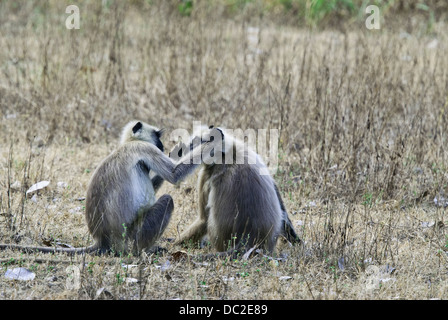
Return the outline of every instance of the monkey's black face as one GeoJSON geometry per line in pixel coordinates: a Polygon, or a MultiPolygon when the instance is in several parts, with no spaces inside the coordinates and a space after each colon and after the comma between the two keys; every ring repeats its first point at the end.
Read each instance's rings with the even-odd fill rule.
{"type": "Polygon", "coordinates": [[[160,139],[158,139],[156,145],[163,153],[164,151],[164,147],[160,139]]]}
{"type": "Polygon", "coordinates": [[[164,152],[164,147],[160,139],[164,132],[164,129],[160,129],[152,132],[153,139],[155,143],[156,146],[163,152],[164,152]]]}
{"type": "Polygon", "coordinates": [[[164,152],[164,148],[163,144],[160,139],[160,136],[155,132],[153,136],[154,141],[156,146],[163,152],[164,152]]]}
{"type": "MultiPolygon", "coordinates": [[[[168,156],[176,161],[180,160],[185,154],[193,151],[193,149],[205,143],[209,142],[222,143],[222,147],[224,147],[224,135],[221,129],[217,128],[213,128],[211,125],[212,132],[208,138],[199,137],[199,136],[194,137],[188,145],[182,142],[178,143],[171,151],[168,156]]],[[[211,155],[214,156],[214,149],[211,150],[211,155]]],[[[219,148],[219,150],[223,150],[223,148],[219,148]]]]}

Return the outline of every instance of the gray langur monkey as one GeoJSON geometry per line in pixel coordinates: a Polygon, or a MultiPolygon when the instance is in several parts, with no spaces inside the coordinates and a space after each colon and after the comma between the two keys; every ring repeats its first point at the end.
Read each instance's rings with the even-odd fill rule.
{"type": "Polygon", "coordinates": [[[196,157],[201,156],[202,150],[207,144],[200,144],[193,152],[193,157],[187,155],[176,164],[163,153],[163,145],[160,139],[163,131],[140,121],[132,121],[125,126],[122,133],[119,147],[103,160],[93,174],[87,189],[85,215],[88,229],[96,243],[88,247],[76,248],[58,248],[14,245],[10,244],[0,244],[0,249],[17,249],[27,252],[59,252],[71,254],[82,253],[91,253],[120,252],[127,251],[128,247],[132,245],[132,252],[138,253],[145,249],[150,249],[163,232],[169,222],[174,205],[171,196],[166,194],[156,200],[155,194],[164,180],[174,184],[183,179],[197,167],[200,161],[191,161],[196,157]],[[156,173],[152,178],[149,173],[156,173]]]}
{"type": "Polygon", "coordinates": [[[201,132],[193,135],[189,147],[182,143],[177,144],[170,153],[170,157],[176,158],[181,157],[183,153],[188,152],[200,141],[214,141],[213,146],[219,146],[211,151],[212,161],[201,165],[198,181],[198,190],[199,216],[186,230],[182,232],[174,244],[184,244],[190,241],[199,242],[206,234],[211,245],[218,253],[206,257],[233,255],[244,252],[255,247],[261,248],[270,253],[274,250],[278,237],[283,236],[292,244],[301,242],[294,229],[274,180],[267,170],[266,166],[260,156],[244,143],[222,129],[201,127],[201,132]],[[243,163],[237,162],[238,152],[243,152],[243,163]],[[228,153],[232,158],[231,164],[226,157],[228,153]]]}

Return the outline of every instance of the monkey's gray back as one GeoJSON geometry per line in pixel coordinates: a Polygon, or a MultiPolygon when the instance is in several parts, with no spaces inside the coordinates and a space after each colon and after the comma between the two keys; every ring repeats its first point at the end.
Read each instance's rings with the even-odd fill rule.
{"type": "Polygon", "coordinates": [[[219,251],[229,250],[229,245],[233,245],[232,240],[234,236],[241,244],[247,248],[259,245],[269,251],[274,249],[282,225],[282,212],[276,194],[274,182],[270,175],[260,175],[260,166],[247,164],[234,164],[232,165],[215,165],[211,167],[204,167],[202,173],[210,177],[208,182],[210,190],[207,205],[209,212],[208,235],[213,246],[219,251]]]}
{"type": "Polygon", "coordinates": [[[127,234],[126,225],[130,224],[135,219],[137,212],[142,206],[154,204],[155,200],[154,189],[150,178],[148,169],[140,159],[139,154],[135,152],[134,146],[140,142],[128,142],[120,147],[113,153],[103,161],[95,171],[91,179],[87,193],[86,200],[86,219],[89,230],[99,247],[112,247],[121,245],[128,238],[132,238],[133,234],[127,234]]]}

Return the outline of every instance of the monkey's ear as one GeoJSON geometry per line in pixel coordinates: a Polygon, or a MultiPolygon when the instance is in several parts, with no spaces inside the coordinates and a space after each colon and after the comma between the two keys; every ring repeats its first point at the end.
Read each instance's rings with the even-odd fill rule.
{"type": "Polygon", "coordinates": [[[135,135],[139,130],[140,132],[142,128],[142,124],[141,122],[137,122],[134,126],[132,130],[135,135]]]}
{"type": "Polygon", "coordinates": [[[161,128],[163,129],[161,129],[157,131],[155,131],[155,135],[159,138],[164,134],[165,130],[166,129],[161,128]]]}

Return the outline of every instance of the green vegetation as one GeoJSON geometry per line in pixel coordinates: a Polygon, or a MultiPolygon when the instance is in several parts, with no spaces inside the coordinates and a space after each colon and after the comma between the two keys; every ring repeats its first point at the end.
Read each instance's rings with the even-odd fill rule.
{"type": "MultiPolygon", "coordinates": [[[[442,1],[432,0],[329,0],[220,0],[206,1],[182,0],[177,5],[177,12],[182,16],[196,18],[203,12],[224,12],[226,17],[236,17],[241,15],[262,16],[281,24],[288,24],[296,26],[311,26],[321,28],[325,28],[347,23],[351,24],[365,20],[367,14],[365,10],[368,5],[377,5],[385,19],[392,24],[397,17],[416,16],[425,21],[426,25],[426,32],[432,32],[434,24],[438,19],[446,19],[445,13],[448,9],[448,4],[442,1]]],[[[156,6],[158,1],[140,0],[135,0],[131,2],[138,8],[156,6]]]]}

